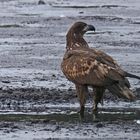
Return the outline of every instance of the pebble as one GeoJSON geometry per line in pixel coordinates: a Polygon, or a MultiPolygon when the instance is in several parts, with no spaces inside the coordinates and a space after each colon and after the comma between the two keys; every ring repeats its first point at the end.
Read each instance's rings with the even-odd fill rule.
{"type": "Polygon", "coordinates": [[[45,5],[46,4],[43,0],[39,0],[38,3],[40,5],[45,5]]]}

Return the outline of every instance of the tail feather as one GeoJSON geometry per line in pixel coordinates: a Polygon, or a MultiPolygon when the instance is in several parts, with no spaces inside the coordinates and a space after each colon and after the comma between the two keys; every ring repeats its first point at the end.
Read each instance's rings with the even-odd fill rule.
{"type": "Polygon", "coordinates": [[[120,84],[115,84],[109,87],[108,88],[108,89],[111,93],[116,95],[120,98],[126,98],[124,99],[134,100],[135,99],[135,95],[133,93],[129,88],[124,85],[125,86],[118,85],[120,84]]]}
{"type": "Polygon", "coordinates": [[[125,76],[128,77],[139,79],[140,79],[140,76],[137,76],[133,74],[126,72],[125,71],[125,76]]]}

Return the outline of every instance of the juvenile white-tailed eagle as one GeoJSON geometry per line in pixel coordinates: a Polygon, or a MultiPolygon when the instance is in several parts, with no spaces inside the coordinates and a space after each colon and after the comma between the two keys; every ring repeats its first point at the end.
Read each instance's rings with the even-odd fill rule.
{"type": "Polygon", "coordinates": [[[122,70],[121,68],[113,58],[105,53],[101,51],[94,48],[89,48],[89,47],[86,41],[84,40],[83,35],[88,31],[95,31],[95,30],[94,26],[81,22],[75,22],[69,30],[66,36],[66,42],[67,40],[66,48],[66,52],[63,59],[61,66],[63,72],[67,79],[71,81],[75,84],[78,98],[79,98],[80,104],[81,110],[80,108],[80,113],[83,113],[86,100],[86,94],[88,91],[88,86],[90,86],[94,88],[95,93],[93,110],[97,112],[97,106],[99,102],[101,102],[105,89],[108,89],[111,93],[115,94],[119,97],[124,98],[131,100],[133,100],[135,97],[130,89],[130,84],[127,78],[125,77],[131,77],[140,79],[140,77],[134,75],[126,72],[127,71],[122,70]]]}

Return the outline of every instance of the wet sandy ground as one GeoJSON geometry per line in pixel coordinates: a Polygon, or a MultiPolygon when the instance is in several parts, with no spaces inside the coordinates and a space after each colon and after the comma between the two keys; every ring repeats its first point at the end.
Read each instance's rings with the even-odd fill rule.
{"type": "Polygon", "coordinates": [[[0,102],[0,139],[13,140],[25,139],[34,140],[43,140],[51,138],[68,139],[133,139],[139,139],[140,135],[140,81],[133,79],[129,79],[132,85],[132,89],[137,96],[137,100],[134,102],[130,102],[118,99],[106,92],[104,106],[100,106],[100,110],[98,116],[95,117],[91,112],[92,102],[92,93],[89,95],[85,114],[86,116],[84,120],[81,119],[77,113],[79,106],[76,97],[73,84],[66,80],[60,69],[60,65],[65,49],[65,36],[70,25],[76,21],[83,21],[92,24],[96,27],[96,33],[92,34],[88,33],[85,37],[91,47],[94,47],[102,50],[114,57],[123,68],[129,72],[140,75],[140,4],[139,0],[117,0],[94,0],[92,3],[91,0],[46,0],[46,5],[38,5],[38,0],[1,0],[0,3],[0,102]]]}

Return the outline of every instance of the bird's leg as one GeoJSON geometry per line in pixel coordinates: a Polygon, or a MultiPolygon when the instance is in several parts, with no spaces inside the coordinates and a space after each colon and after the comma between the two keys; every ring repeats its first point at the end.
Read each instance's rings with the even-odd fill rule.
{"type": "Polygon", "coordinates": [[[98,110],[98,103],[102,103],[103,102],[102,98],[103,100],[103,94],[105,90],[106,89],[99,87],[101,88],[97,88],[97,87],[93,90],[95,91],[94,95],[94,99],[93,112],[97,112],[98,110]]]}
{"type": "Polygon", "coordinates": [[[84,117],[84,113],[86,100],[86,94],[88,91],[88,89],[86,85],[80,85],[76,84],[76,88],[77,94],[80,104],[80,109],[79,114],[80,112],[81,117],[84,117]]]}

